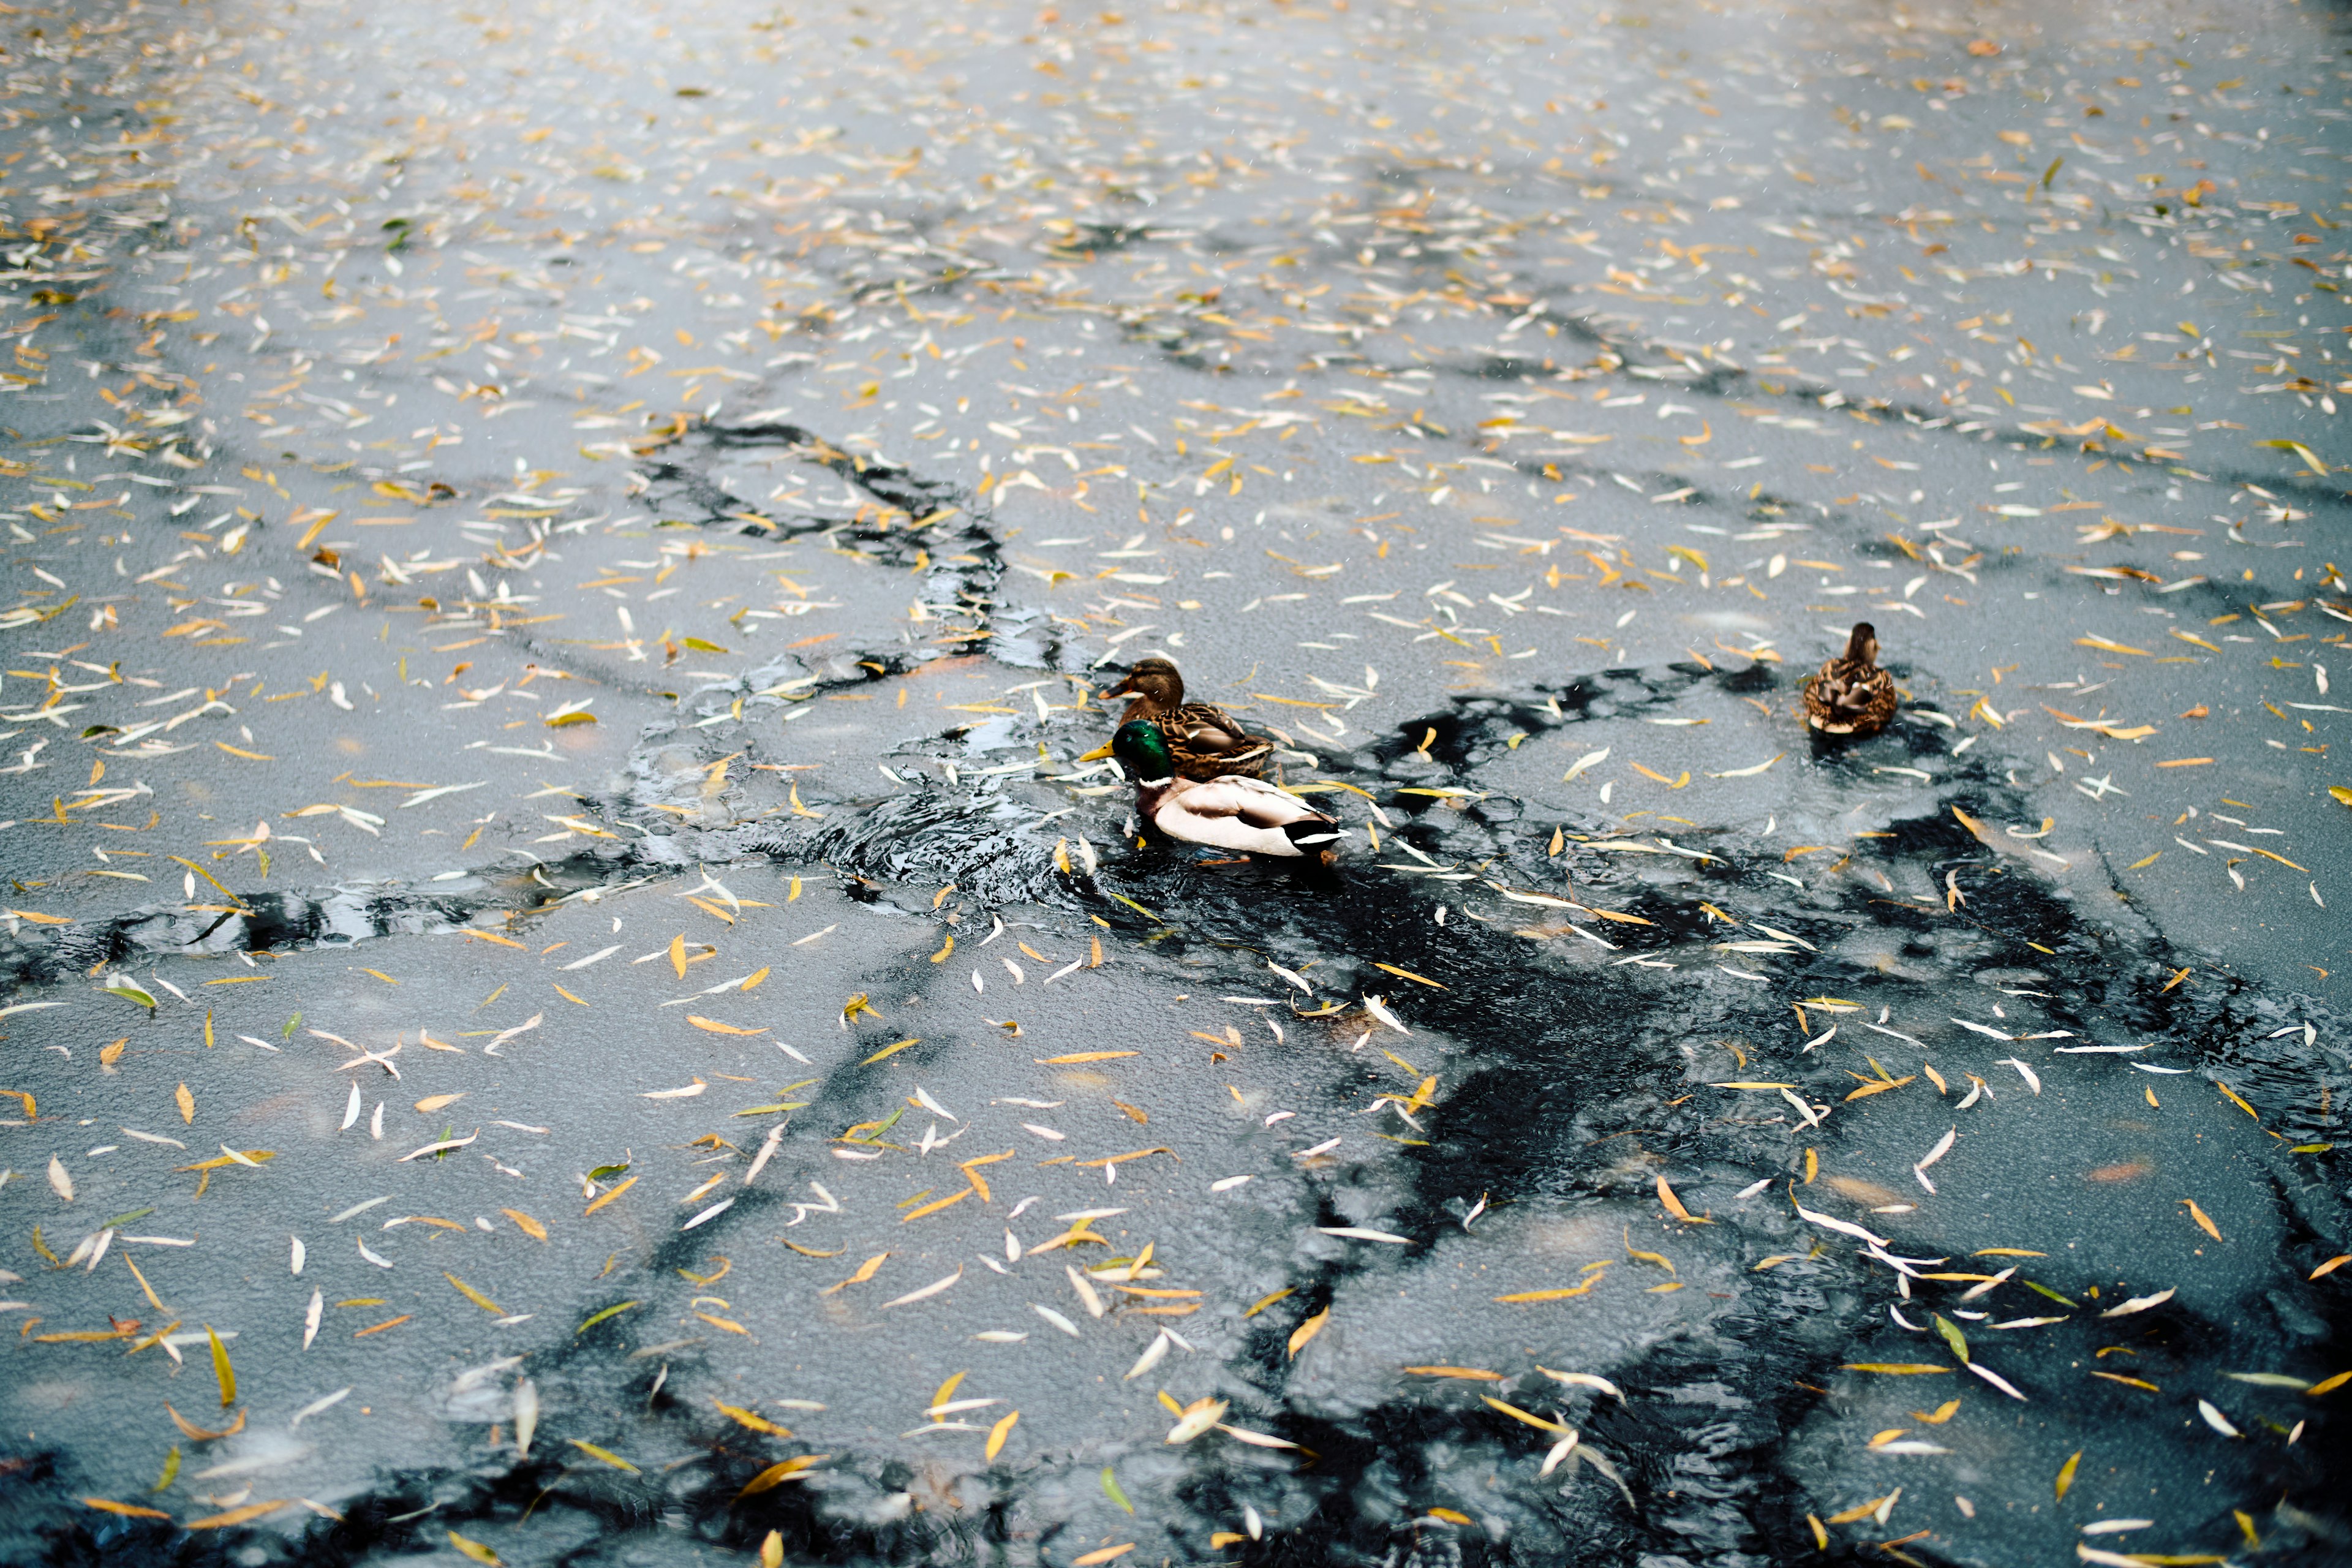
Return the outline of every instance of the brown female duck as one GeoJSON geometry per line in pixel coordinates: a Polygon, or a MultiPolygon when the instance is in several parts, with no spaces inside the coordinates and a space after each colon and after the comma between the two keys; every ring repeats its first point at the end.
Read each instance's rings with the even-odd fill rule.
{"type": "Polygon", "coordinates": [[[1898,699],[1892,675],[1875,665],[1878,645],[1873,626],[1866,622],[1854,625],[1844,653],[1825,662],[1819,672],[1808,678],[1801,688],[1804,711],[1811,728],[1827,735],[1864,736],[1880,731],[1895,712],[1898,699]]]}
{"type": "Polygon", "coordinates": [[[1275,750],[1272,741],[1249,733],[1234,719],[1214,705],[1185,701],[1183,679],[1171,661],[1155,655],[1139,659],[1106,696],[1129,696],[1133,699],[1122,717],[1122,724],[1140,720],[1154,721],[1164,734],[1179,777],[1204,781],[1230,775],[1257,777],[1275,750]]]}

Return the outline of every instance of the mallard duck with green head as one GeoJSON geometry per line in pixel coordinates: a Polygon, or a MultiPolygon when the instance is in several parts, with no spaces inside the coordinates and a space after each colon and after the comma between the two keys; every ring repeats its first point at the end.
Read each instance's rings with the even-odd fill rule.
{"type": "Polygon", "coordinates": [[[1283,858],[1312,858],[1328,866],[1335,862],[1341,829],[1337,821],[1282,790],[1255,778],[1235,774],[1202,781],[1181,777],[1174,752],[1160,726],[1149,721],[1132,720],[1121,724],[1108,748],[1136,784],[1138,813],[1171,838],[1244,853],[1283,858]]]}
{"type": "Polygon", "coordinates": [[[1171,661],[1156,655],[1139,659],[1107,696],[1132,697],[1121,721],[1150,721],[1160,727],[1175,763],[1176,776],[1205,782],[1234,775],[1260,776],[1274,751],[1274,742],[1247,732],[1238,721],[1215,705],[1186,701],[1182,677],[1171,661]]]}

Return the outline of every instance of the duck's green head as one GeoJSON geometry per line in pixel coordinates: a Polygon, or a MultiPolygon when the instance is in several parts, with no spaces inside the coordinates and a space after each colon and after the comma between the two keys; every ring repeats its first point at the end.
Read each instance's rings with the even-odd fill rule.
{"type": "Polygon", "coordinates": [[[1114,736],[1111,750],[1131,777],[1144,784],[1163,783],[1172,778],[1176,772],[1176,762],[1160,726],[1149,721],[1138,720],[1122,724],[1114,736]]]}

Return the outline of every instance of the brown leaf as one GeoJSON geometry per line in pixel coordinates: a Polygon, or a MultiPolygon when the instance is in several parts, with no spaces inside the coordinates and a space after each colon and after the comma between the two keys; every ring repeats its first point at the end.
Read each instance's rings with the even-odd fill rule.
{"type": "Polygon", "coordinates": [[[236,1435],[245,1427],[247,1413],[240,1410],[231,1426],[218,1431],[209,1431],[197,1426],[180,1415],[173,1405],[166,1401],[165,1408],[174,1423],[184,1436],[194,1441],[212,1441],[236,1435]]]}

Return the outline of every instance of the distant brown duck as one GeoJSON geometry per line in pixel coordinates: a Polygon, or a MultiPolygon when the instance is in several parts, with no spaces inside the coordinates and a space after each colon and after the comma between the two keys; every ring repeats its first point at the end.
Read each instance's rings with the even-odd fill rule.
{"type": "Polygon", "coordinates": [[[1871,623],[1855,624],[1843,654],[1826,661],[1818,673],[1808,678],[1801,688],[1804,711],[1811,727],[1827,735],[1863,736],[1878,732],[1895,712],[1898,699],[1892,675],[1875,665],[1878,644],[1871,623]]]}
{"type": "Polygon", "coordinates": [[[1106,696],[1129,695],[1133,700],[1122,717],[1122,724],[1142,720],[1156,722],[1164,735],[1180,777],[1201,782],[1230,776],[1258,777],[1274,752],[1274,742],[1247,732],[1237,721],[1214,705],[1185,701],[1183,679],[1171,661],[1153,655],[1139,660],[1106,696]]]}

